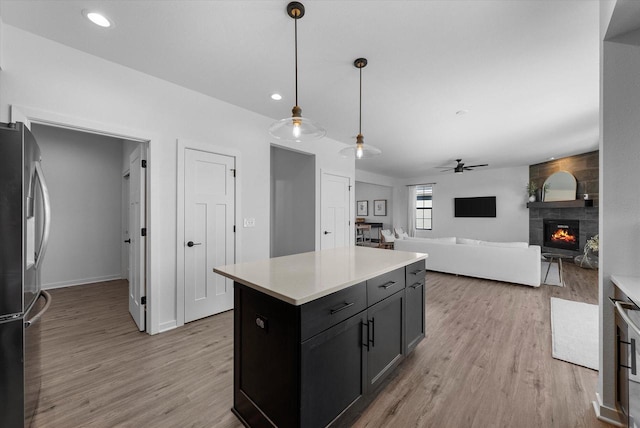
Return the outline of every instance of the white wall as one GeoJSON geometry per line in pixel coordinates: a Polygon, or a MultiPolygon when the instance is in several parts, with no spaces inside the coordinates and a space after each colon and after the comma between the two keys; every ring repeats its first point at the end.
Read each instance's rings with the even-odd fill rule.
{"type": "MultiPolygon", "coordinates": [[[[241,217],[256,218],[256,228],[239,228],[236,234],[238,262],[269,258],[269,169],[270,139],[266,130],[273,120],[218,100],[64,46],[4,24],[4,69],[0,75],[0,121],[10,120],[10,105],[18,105],[44,112],[53,112],[60,118],[73,122],[80,121],[93,127],[122,130],[121,135],[149,140],[149,166],[147,172],[150,185],[150,218],[148,241],[150,245],[150,276],[149,280],[150,329],[153,334],[177,326],[176,277],[176,165],[177,139],[190,140],[233,149],[240,153],[238,200],[241,217]]],[[[316,250],[320,241],[320,197],[319,186],[321,169],[339,172],[354,179],[355,161],[341,158],[337,153],[345,144],[326,138],[318,142],[296,145],[295,149],[316,154],[316,250]]],[[[283,106],[283,115],[288,109],[283,106]]]]}
{"type": "Polygon", "coordinates": [[[49,187],[52,213],[50,241],[42,268],[42,284],[45,289],[116,279],[121,278],[121,165],[122,141],[117,139],[42,125],[32,125],[32,131],[42,151],[42,167],[49,187]]]}
{"type": "Polygon", "coordinates": [[[271,147],[271,257],[277,257],[311,251],[315,250],[315,156],[304,154],[276,147],[271,147]]]}
{"type": "Polygon", "coordinates": [[[393,193],[393,187],[356,181],[355,186],[355,200],[358,201],[364,200],[368,201],[368,216],[361,216],[357,215],[357,205],[354,209],[355,215],[357,217],[364,217],[367,222],[379,222],[383,223],[383,228],[387,229],[391,229],[394,227],[393,216],[393,208],[394,204],[393,193]],[[385,216],[378,216],[374,215],[374,200],[387,200],[387,210],[385,216]]]}
{"type": "MultiPolygon", "coordinates": [[[[596,409],[602,417],[614,419],[618,416],[616,409],[616,344],[614,311],[607,299],[613,295],[613,286],[610,279],[611,275],[626,275],[640,277],[640,194],[637,189],[640,182],[640,146],[638,139],[640,132],[640,86],[637,81],[640,70],[640,46],[604,41],[601,50],[602,60],[601,91],[600,192],[600,252],[599,286],[600,308],[600,361],[598,390],[596,409]]],[[[617,2],[612,14],[611,1],[601,5],[604,23],[602,30],[608,27],[607,38],[622,35],[623,39],[629,40],[630,30],[638,30],[640,22],[633,22],[629,17],[640,16],[640,4],[633,2],[617,2]],[[610,25],[606,25],[607,17],[611,17],[610,25]]],[[[640,40],[637,32],[634,40],[640,40]]]]}
{"type": "Polygon", "coordinates": [[[398,202],[399,216],[394,221],[406,229],[407,219],[406,184],[435,183],[433,193],[433,231],[418,231],[416,237],[440,237],[453,236],[495,241],[529,241],[529,228],[528,211],[526,207],[527,196],[525,188],[529,174],[528,166],[508,168],[481,170],[460,174],[444,173],[434,176],[417,177],[407,180],[396,189],[396,194],[402,195],[402,201],[398,202]],[[476,197],[478,196],[496,196],[496,218],[454,218],[454,197],[476,197]]]}

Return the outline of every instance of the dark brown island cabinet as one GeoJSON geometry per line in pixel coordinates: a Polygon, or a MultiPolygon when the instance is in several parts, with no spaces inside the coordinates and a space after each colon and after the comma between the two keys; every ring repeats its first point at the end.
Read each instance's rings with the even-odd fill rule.
{"type": "MultiPolygon", "coordinates": [[[[234,344],[234,412],[247,427],[320,427],[341,425],[365,406],[384,386],[384,381],[425,336],[425,256],[417,253],[404,253],[413,255],[405,265],[302,304],[293,304],[268,294],[248,281],[235,281],[234,344]]],[[[393,250],[372,249],[381,253],[393,250]]]]}

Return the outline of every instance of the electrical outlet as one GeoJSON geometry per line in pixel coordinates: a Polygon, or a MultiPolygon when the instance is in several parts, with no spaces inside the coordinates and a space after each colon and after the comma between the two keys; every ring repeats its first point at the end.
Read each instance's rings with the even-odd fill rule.
{"type": "Polygon", "coordinates": [[[244,221],[244,226],[245,228],[250,227],[255,227],[255,218],[245,218],[244,221]]]}

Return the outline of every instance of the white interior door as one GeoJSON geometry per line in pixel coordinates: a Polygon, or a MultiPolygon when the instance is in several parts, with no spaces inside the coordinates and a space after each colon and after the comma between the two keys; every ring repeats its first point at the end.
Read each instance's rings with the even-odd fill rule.
{"type": "Polygon", "coordinates": [[[231,157],[187,148],[184,154],[184,193],[185,197],[184,216],[184,245],[185,323],[228,310],[233,309],[233,281],[213,272],[214,267],[234,263],[235,255],[234,223],[235,213],[235,159],[231,157]]]}
{"type": "Polygon", "coordinates": [[[146,248],[146,176],[146,168],[143,168],[144,150],[141,144],[130,154],[129,161],[130,165],[129,186],[129,237],[130,241],[129,264],[129,310],[140,331],[145,331],[145,305],[142,300],[146,298],[146,262],[145,258],[146,248]]]}
{"type": "Polygon", "coordinates": [[[350,178],[333,174],[323,173],[321,181],[321,249],[328,249],[349,246],[350,244],[349,222],[350,214],[350,178]]]}
{"type": "Polygon", "coordinates": [[[130,271],[129,267],[130,247],[131,240],[129,230],[129,209],[130,211],[129,197],[130,187],[129,176],[130,178],[128,170],[123,177],[122,194],[122,255],[121,261],[122,265],[122,278],[126,278],[131,283],[130,271]]]}

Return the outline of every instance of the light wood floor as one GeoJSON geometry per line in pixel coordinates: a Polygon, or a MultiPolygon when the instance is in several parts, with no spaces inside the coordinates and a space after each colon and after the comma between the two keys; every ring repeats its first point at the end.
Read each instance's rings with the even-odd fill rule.
{"type": "MultiPolygon", "coordinates": [[[[356,422],[357,427],[607,427],[595,419],[591,403],[595,396],[597,372],[551,358],[550,296],[597,304],[597,273],[568,265],[565,272],[566,288],[547,286],[535,288],[435,273],[427,274],[427,337],[398,369],[398,373],[356,422]]],[[[128,313],[126,281],[114,281],[95,285],[53,290],[53,304],[43,320],[43,389],[34,427],[242,427],[229,410],[232,405],[232,312],[226,313],[191,323],[181,328],[154,336],[138,333],[128,313]]]]}

